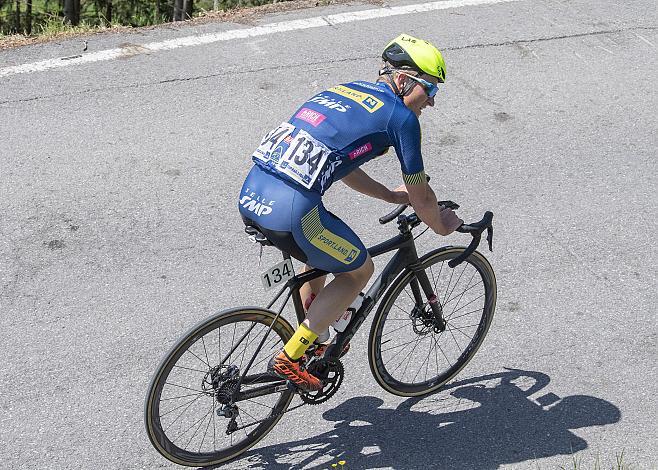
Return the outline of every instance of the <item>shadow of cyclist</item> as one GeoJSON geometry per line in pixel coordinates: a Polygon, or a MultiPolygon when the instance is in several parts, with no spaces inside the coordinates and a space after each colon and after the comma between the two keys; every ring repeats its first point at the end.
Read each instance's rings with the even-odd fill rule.
{"type": "Polygon", "coordinates": [[[532,397],[549,383],[549,376],[538,372],[509,369],[505,372],[463,380],[449,385],[438,394],[422,399],[406,399],[395,409],[382,409],[383,400],[375,397],[355,397],[324,413],[324,419],[337,423],[331,431],[296,442],[265,447],[249,452],[241,459],[228,465],[232,468],[331,468],[326,459],[347,461],[346,469],[392,467],[397,469],[438,468],[454,469],[463,468],[495,469],[502,465],[575,452],[587,448],[587,442],[570,431],[577,428],[615,423],[621,418],[619,409],[607,401],[590,396],[574,395],[561,399],[553,393],[532,397]]]}

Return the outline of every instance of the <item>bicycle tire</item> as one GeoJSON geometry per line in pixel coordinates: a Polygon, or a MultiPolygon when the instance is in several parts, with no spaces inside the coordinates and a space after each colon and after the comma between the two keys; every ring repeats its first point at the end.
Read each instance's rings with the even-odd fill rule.
{"type": "MultiPolygon", "coordinates": [[[[235,458],[249,449],[269,433],[282,416],[293,398],[293,391],[286,390],[252,400],[237,403],[244,406],[248,401],[266,407],[259,401],[272,397],[276,399],[268,415],[248,433],[246,429],[234,433],[239,433],[234,444],[233,434],[221,438],[230,441],[230,445],[217,448],[217,431],[224,432],[224,424],[228,424],[228,418],[217,416],[216,409],[220,406],[211,390],[203,391],[209,373],[231,349],[236,339],[236,332],[249,332],[226,362],[237,363],[238,357],[242,356],[241,365],[246,365],[251,357],[246,353],[251,344],[256,351],[261,335],[274,325],[248,374],[263,372],[269,358],[292,337],[294,330],[286,320],[280,317],[273,323],[277,313],[257,307],[239,307],[220,312],[194,326],[178,341],[161,362],[151,381],[145,401],[145,425],[149,439],[158,452],[172,462],[186,466],[203,466],[220,464],[235,458]],[[170,430],[176,424],[170,418],[164,419],[166,415],[178,415],[178,410],[182,409],[181,416],[191,408],[209,411],[200,422],[195,434],[199,433],[198,437],[192,436],[187,446],[181,447],[170,430]],[[169,401],[177,398],[191,401],[177,406],[164,413],[160,406],[169,408],[170,404],[163,405],[163,401],[169,401]],[[179,380],[184,376],[194,377],[190,384],[169,383],[169,380],[179,380]],[[228,334],[233,330],[232,341],[222,344],[222,330],[228,334]],[[205,439],[212,426],[213,448],[209,447],[211,438],[204,449],[205,439]],[[217,335],[216,354],[208,346],[217,335]],[[182,393],[181,397],[169,397],[169,388],[175,389],[176,393],[182,393]],[[200,390],[194,384],[204,372],[200,390]],[[190,359],[192,365],[188,367],[179,361],[190,359]],[[191,390],[178,392],[178,387],[191,390]],[[204,404],[196,403],[202,397],[204,404]],[[256,333],[251,341],[251,333],[256,333]],[[244,352],[240,349],[244,342],[244,352]],[[200,432],[205,430],[202,439],[200,432]],[[188,446],[194,440],[194,446],[188,446]]],[[[241,407],[238,419],[243,413],[253,416],[241,407]]],[[[194,423],[193,418],[185,417],[185,425],[190,422],[194,423]]]]}
{"type": "MultiPolygon", "coordinates": [[[[465,248],[449,246],[435,250],[423,256],[419,261],[434,286],[436,294],[444,310],[444,317],[447,323],[446,330],[440,333],[418,327],[419,320],[411,318],[411,304],[415,304],[411,295],[406,299],[400,300],[414,276],[411,270],[404,270],[393,282],[384,295],[373,320],[369,337],[368,351],[370,367],[375,379],[381,387],[393,394],[406,397],[427,395],[436,391],[453,378],[467,365],[482,344],[493,318],[496,300],[496,281],[493,269],[484,256],[476,251],[461,265],[453,269],[447,267],[447,262],[461,254],[465,248]],[[460,330],[462,335],[469,336],[455,326],[457,320],[467,315],[481,311],[479,320],[476,325],[467,325],[474,328],[474,332],[468,344],[459,353],[458,357],[452,363],[440,344],[441,338],[450,339],[460,346],[454,331],[460,330]],[[479,284],[470,284],[477,274],[480,278],[483,286],[482,307],[466,314],[461,313],[454,318],[455,311],[466,293],[479,284]],[[413,374],[414,355],[423,338],[433,338],[428,347],[424,343],[419,351],[426,355],[426,362],[429,361],[433,349],[435,354],[434,361],[438,372],[428,377],[430,366],[428,362],[423,380],[419,382],[414,382],[422,368],[422,362],[412,381],[405,380],[406,374],[413,374]],[[446,306],[458,296],[451,296],[467,269],[473,271],[469,284],[450,312],[446,312],[446,306]],[[405,333],[412,341],[391,347],[389,343],[405,333]],[[444,291],[439,291],[441,276],[445,272],[450,274],[450,280],[444,291]],[[406,352],[407,356],[399,362],[397,368],[393,371],[393,358],[402,352],[406,352]],[[448,364],[445,370],[440,370],[439,350],[448,364]],[[400,371],[402,378],[395,375],[408,356],[407,366],[400,371]],[[452,289],[450,285],[456,272],[459,278],[452,289]],[[433,267],[441,262],[441,267],[437,276],[433,267]],[[398,304],[407,305],[407,311],[398,304]],[[396,332],[397,336],[389,336],[396,332]]],[[[465,303],[460,309],[480,298],[474,298],[465,303]]]]}

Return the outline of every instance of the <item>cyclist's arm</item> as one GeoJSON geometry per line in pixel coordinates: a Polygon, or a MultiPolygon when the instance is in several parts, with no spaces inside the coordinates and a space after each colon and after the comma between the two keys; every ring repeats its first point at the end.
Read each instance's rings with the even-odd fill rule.
{"type": "Polygon", "coordinates": [[[436,196],[428,184],[423,168],[422,154],[420,149],[421,135],[420,127],[417,117],[408,111],[389,121],[389,133],[399,159],[403,176],[410,202],[419,218],[425,223],[436,233],[442,235],[448,235],[458,228],[462,222],[451,210],[438,206],[436,196]]]}
{"type": "Polygon", "coordinates": [[[357,168],[341,179],[347,186],[356,191],[369,196],[389,202],[398,204],[407,202],[406,194],[402,191],[391,191],[382,184],[373,179],[369,176],[360,168],[357,168]]]}
{"type": "Polygon", "coordinates": [[[425,179],[424,173],[422,173],[422,181],[411,183],[405,177],[409,200],[414,210],[421,220],[431,228],[436,233],[445,236],[455,231],[463,222],[463,221],[456,216],[453,211],[437,204],[437,199],[435,194],[425,179]]]}

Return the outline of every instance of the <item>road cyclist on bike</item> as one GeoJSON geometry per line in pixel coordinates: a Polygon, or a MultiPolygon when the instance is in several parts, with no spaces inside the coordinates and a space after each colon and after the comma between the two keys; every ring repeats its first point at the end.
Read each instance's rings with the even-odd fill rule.
{"type": "Polygon", "coordinates": [[[325,286],[326,275],[304,285],[300,292],[307,309],[306,318],[280,352],[270,359],[268,371],[290,381],[302,390],[310,391],[322,389],[322,382],[305,369],[305,354],[311,345],[328,342],[328,327],[344,313],[372,276],[374,268],[366,247],[350,227],[324,207],[322,197],[333,182],[340,180],[358,192],[395,204],[410,203],[420,219],[439,235],[449,235],[463,223],[451,209],[439,205],[424,173],[419,118],[425,108],[434,106],[439,84],[445,81],[445,63],[439,50],[427,41],[403,34],[388,43],[382,55],[383,61],[377,82],[356,81],[335,86],[315,95],[303,104],[290,119],[269,132],[253,154],[254,165],[244,182],[239,199],[239,209],[245,224],[255,226],[276,246],[306,264],[305,270],[316,268],[332,273],[335,278],[325,286]],[[371,178],[359,167],[386,152],[393,146],[400,164],[404,184],[392,191],[371,178]]]}

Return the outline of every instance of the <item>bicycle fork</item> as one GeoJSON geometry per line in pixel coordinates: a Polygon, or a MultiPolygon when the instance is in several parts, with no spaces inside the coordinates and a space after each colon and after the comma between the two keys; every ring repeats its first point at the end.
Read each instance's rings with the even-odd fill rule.
{"type": "Polygon", "coordinates": [[[425,271],[419,263],[415,263],[409,267],[413,273],[410,284],[416,306],[415,313],[417,310],[424,320],[433,319],[434,327],[436,332],[443,332],[446,328],[446,322],[443,316],[443,310],[431,283],[425,271]],[[431,317],[429,317],[424,307],[426,303],[423,299],[426,299],[431,311],[431,317]]]}

